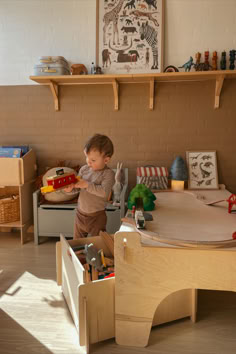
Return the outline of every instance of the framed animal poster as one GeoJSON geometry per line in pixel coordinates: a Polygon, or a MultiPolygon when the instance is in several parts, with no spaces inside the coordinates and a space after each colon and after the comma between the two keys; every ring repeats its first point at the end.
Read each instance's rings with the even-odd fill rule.
{"type": "Polygon", "coordinates": [[[97,66],[101,66],[103,74],[151,73],[163,72],[163,44],[164,0],[97,0],[97,19],[96,58],[97,66]]]}
{"type": "Polygon", "coordinates": [[[217,160],[216,155],[216,151],[186,151],[186,159],[187,161],[189,178],[188,183],[188,189],[218,189],[219,187],[218,183],[217,160]]]}

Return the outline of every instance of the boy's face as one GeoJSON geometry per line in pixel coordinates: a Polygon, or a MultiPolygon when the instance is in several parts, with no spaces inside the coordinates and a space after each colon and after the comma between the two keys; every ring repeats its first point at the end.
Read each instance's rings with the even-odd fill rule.
{"type": "Polygon", "coordinates": [[[109,161],[110,159],[111,158],[103,155],[105,154],[101,154],[98,150],[90,150],[87,154],[84,150],[84,153],[86,157],[86,161],[89,167],[91,167],[94,171],[103,169],[109,161]]]}

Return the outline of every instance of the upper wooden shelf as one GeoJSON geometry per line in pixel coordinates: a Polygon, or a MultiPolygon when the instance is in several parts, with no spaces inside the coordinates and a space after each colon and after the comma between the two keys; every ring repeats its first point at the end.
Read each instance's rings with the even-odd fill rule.
{"type": "Polygon", "coordinates": [[[150,74],[131,74],[109,75],[73,75],[51,76],[30,76],[30,79],[40,84],[50,86],[54,98],[55,110],[59,111],[59,103],[58,86],[63,85],[87,85],[92,84],[99,85],[104,84],[113,86],[114,100],[114,109],[119,110],[119,84],[140,83],[146,83],[150,85],[149,104],[150,111],[154,106],[154,83],[163,82],[193,81],[203,81],[214,80],[216,84],[215,89],[215,108],[219,108],[220,95],[223,85],[224,79],[236,79],[236,71],[228,70],[219,70],[217,71],[189,72],[178,72],[150,74]]]}

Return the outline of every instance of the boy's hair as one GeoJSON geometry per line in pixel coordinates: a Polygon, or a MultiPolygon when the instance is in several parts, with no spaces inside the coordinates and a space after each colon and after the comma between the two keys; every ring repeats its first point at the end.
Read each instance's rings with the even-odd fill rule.
{"type": "Polygon", "coordinates": [[[114,149],[112,141],[107,136],[99,134],[96,134],[90,138],[86,143],[84,147],[85,152],[88,153],[92,150],[96,150],[105,155],[105,157],[110,157],[113,155],[114,151],[114,149]]]}

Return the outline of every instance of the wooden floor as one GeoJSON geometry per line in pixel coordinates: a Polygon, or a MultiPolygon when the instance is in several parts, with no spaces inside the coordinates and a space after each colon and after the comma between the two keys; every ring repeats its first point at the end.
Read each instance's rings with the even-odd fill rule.
{"type": "MultiPolygon", "coordinates": [[[[76,332],[70,315],[60,290],[56,283],[55,262],[55,245],[56,239],[52,238],[36,247],[32,241],[21,247],[19,233],[0,233],[0,354],[22,353],[27,354],[45,354],[54,353],[63,354],[83,353],[84,349],[78,345],[76,332]]],[[[209,291],[199,291],[199,299],[198,322],[194,324],[187,318],[173,323],[153,328],[150,337],[148,348],[134,348],[117,346],[114,339],[91,346],[91,353],[112,354],[138,354],[145,353],[168,354],[183,354],[187,353],[194,354],[224,354],[236,352],[236,293],[209,291]]]]}

